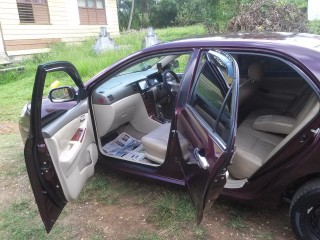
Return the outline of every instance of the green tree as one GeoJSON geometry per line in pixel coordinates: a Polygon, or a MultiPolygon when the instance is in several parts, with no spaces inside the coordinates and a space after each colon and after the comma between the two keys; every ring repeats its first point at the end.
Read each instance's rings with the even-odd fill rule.
{"type": "Polygon", "coordinates": [[[150,10],[150,16],[149,14],[150,23],[152,26],[160,28],[165,27],[172,26],[176,25],[176,19],[178,11],[178,5],[176,1],[174,0],[161,0],[157,2],[155,2],[152,6],[150,10]]]}
{"type": "Polygon", "coordinates": [[[178,11],[177,18],[176,20],[178,25],[183,26],[194,25],[192,24],[202,23],[204,20],[205,8],[199,7],[200,6],[204,3],[204,0],[192,0],[194,1],[186,0],[188,1],[184,1],[178,5],[178,11]]]}
{"type": "Polygon", "coordinates": [[[149,17],[150,9],[156,2],[156,0],[133,0],[135,1],[129,0],[117,0],[117,5],[119,21],[120,29],[123,30],[128,28],[130,20],[130,16],[132,16],[131,20],[130,29],[137,29],[144,28],[148,26],[149,26],[149,17]],[[131,14],[131,9],[133,10],[132,15],[131,14]]]}
{"type": "Polygon", "coordinates": [[[122,30],[126,29],[127,25],[128,25],[130,12],[131,6],[131,4],[129,0],[117,0],[117,7],[118,15],[120,30],[122,30]]]}
{"type": "MultiPolygon", "coordinates": [[[[159,28],[177,25],[182,26],[203,23],[209,33],[227,31],[228,22],[233,18],[239,14],[239,9],[254,2],[256,0],[172,0],[134,0],[134,8],[132,8],[133,0],[117,0],[120,29],[127,29],[130,18],[131,9],[133,9],[130,28],[139,29],[151,26],[159,28]]],[[[305,11],[307,8],[307,0],[274,0],[275,3],[282,5],[290,3],[305,11]]]]}
{"type": "Polygon", "coordinates": [[[192,24],[201,23],[205,25],[209,32],[218,32],[223,31],[226,27],[229,20],[237,14],[237,10],[242,3],[250,1],[251,0],[236,0],[238,1],[230,0],[188,0],[179,5],[177,21],[179,25],[188,25],[192,24]]]}

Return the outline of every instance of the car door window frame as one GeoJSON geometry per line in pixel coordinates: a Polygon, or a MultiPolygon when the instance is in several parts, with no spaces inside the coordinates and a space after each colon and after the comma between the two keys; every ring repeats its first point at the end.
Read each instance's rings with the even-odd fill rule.
{"type": "MultiPolygon", "coordinates": [[[[227,80],[221,77],[223,74],[217,66],[215,67],[212,66],[213,63],[208,59],[204,56],[210,51],[210,49],[206,49],[201,51],[199,59],[196,65],[196,73],[192,83],[189,99],[187,100],[186,107],[191,111],[198,121],[202,123],[204,127],[208,130],[208,133],[217,140],[217,142],[222,149],[228,148],[232,143],[232,134],[231,130],[233,129],[233,117],[237,114],[231,111],[237,111],[238,106],[231,107],[234,102],[234,98],[238,96],[238,89],[233,87],[234,82],[230,85],[227,84],[227,80]],[[199,78],[205,64],[209,63],[210,69],[214,75],[215,79],[221,87],[221,89],[223,92],[223,101],[217,115],[216,121],[214,125],[207,122],[198,112],[194,107],[194,103],[196,96],[197,87],[199,82],[199,78]],[[229,127],[228,136],[224,139],[218,134],[217,129],[218,125],[221,123],[221,117],[225,108],[228,103],[230,101],[230,117],[229,122],[230,126],[229,127]],[[204,63],[201,62],[206,58],[204,63]]],[[[214,84],[214,82],[210,81],[214,84]]]]}

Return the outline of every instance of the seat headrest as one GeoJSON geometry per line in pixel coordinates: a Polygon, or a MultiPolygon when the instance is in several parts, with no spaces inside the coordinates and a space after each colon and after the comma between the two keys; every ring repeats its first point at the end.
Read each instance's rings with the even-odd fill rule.
{"type": "Polygon", "coordinates": [[[264,68],[262,64],[255,62],[251,63],[251,64],[248,69],[248,76],[250,80],[256,81],[260,81],[264,73],[264,68]]]}

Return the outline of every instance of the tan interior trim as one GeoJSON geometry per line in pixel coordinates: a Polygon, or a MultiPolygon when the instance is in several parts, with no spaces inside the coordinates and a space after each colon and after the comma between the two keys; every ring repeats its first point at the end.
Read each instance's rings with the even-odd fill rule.
{"type": "Polygon", "coordinates": [[[304,117],[303,115],[302,121],[296,126],[294,128],[289,135],[288,135],[274,148],[272,152],[270,152],[266,158],[266,162],[272,158],[278,151],[292,139],[295,135],[315,117],[318,113],[320,108],[320,104],[318,98],[314,97],[314,99],[313,101],[315,102],[311,109],[307,109],[307,110],[304,117]]]}
{"type": "Polygon", "coordinates": [[[94,114],[98,135],[100,137],[104,136],[109,132],[117,128],[126,123],[130,122],[134,129],[139,132],[147,134],[161,125],[161,124],[157,122],[150,118],[145,107],[143,100],[139,92],[138,93],[122,99],[110,105],[103,105],[93,104],[93,108],[94,114]]]}
{"type": "MultiPolygon", "coordinates": [[[[80,193],[81,190],[89,177],[93,175],[94,171],[94,167],[98,158],[98,151],[95,142],[90,115],[86,113],[75,118],[69,122],[50,137],[48,134],[44,134],[44,139],[51,157],[53,164],[58,176],[65,196],[68,202],[76,199],[80,193]],[[80,139],[73,137],[78,133],[79,129],[85,129],[81,138],[80,139]]],[[[43,132],[52,125],[59,125],[62,119],[58,119],[45,127],[44,126],[43,132]]],[[[68,111],[80,111],[83,109],[75,107],[68,111]]],[[[54,126],[50,127],[54,129],[54,126]]]]}

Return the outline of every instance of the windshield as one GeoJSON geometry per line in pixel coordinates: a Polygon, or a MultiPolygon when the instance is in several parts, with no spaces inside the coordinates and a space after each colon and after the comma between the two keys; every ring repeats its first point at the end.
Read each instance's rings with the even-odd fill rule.
{"type": "Polygon", "coordinates": [[[132,73],[145,71],[151,68],[157,64],[163,57],[164,56],[158,56],[156,57],[150,58],[136,64],[126,69],[118,74],[116,75],[118,76],[126,74],[130,74],[132,73]]]}

